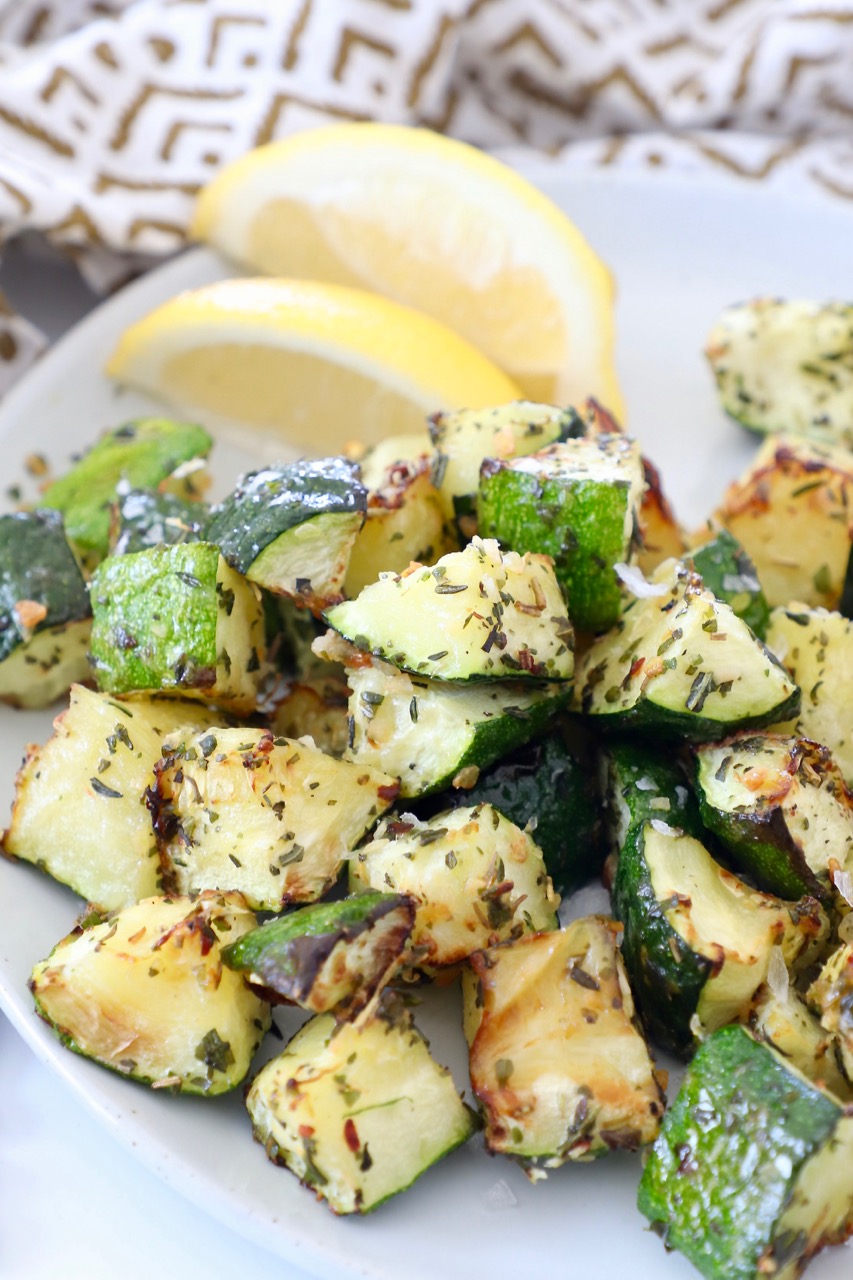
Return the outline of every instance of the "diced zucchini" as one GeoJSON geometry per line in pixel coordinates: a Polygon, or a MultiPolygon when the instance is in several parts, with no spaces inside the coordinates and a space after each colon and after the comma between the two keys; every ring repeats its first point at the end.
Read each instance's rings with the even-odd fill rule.
{"type": "Polygon", "coordinates": [[[848,514],[853,502],[853,458],[848,450],[793,438],[768,437],[745,474],[729,487],[715,518],[738,539],[754,564],[770,607],[786,607],[794,600],[812,607],[838,608],[851,574],[851,549],[853,530],[848,514]]]}
{"type": "Polygon", "coordinates": [[[795,1280],[811,1256],[826,1244],[843,1241],[850,1232],[853,1209],[853,1117],[830,1095],[818,1089],[770,1047],[753,1039],[743,1027],[731,1027],[718,1031],[696,1052],[677,1099],[665,1115],[662,1131],[645,1166],[639,1192],[639,1207],[670,1249],[680,1249],[708,1280],[795,1280]]]}
{"type": "Polygon", "coordinates": [[[542,854],[532,839],[488,804],[473,808],[452,810],[421,824],[410,815],[381,825],[375,839],[360,848],[350,863],[350,888],[355,892],[366,887],[411,895],[418,903],[412,946],[420,951],[418,963],[431,968],[456,964],[483,947],[519,934],[556,928],[559,899],[546,872],[542,854]]]}
{"type": "Polygon", "coordinates": [[[516,747],[532,739],[567,703],[571,694],[565,685],[551,684],[541,686],[513,681],[481,683],[468,686],[414,676],[374,659],[346,669],[351,692],[349,703],[349,738],[347,758],[364,763],[400,778],[401,797],[425,796],[454,785],[470,784],[478,773],[516,747]]]}
{"type": "Polygon", "coordinates": [[[267,468],[244,476],[233,493],[213,510],[207,525],[206,538],[219,546],[226,561],[239,572],[265,589],[294,598],[298,603],[318,611],[340,598],[351,550],[365,517],[367,496],[356,465],[345,458],[326,458],[267,468]]]}
{"type": "Polygon", "coordinates": [[[775,993],[768,984],[758,989],[746,1018],[746,1024],[756,1039],[766,1041],[810,1080],[827,1089],[845,1103],[853,1102],[853,1092],[839,1065],[839,1047],[835,1037],[824,1029],[819,1021],[793,989],[789,989],[780,995],[775,993]]]}
{"type": "Polygon", "coordinates": [[[616,739],[606,744],[602,760],[605,797],[605,820],[612,849],[618,853],[629,837],[645,823],[656,819],[701,839],[704,833],[697,803],[679,759],[671,754],[643,743],[616,739]]]}
{"type": "Polygon", "coordinates": [[[255,918],[238,895],[205,894],[197,898],[150,898],[72,932],[33,971],[30,983],[38,1013],[53,1026],[67,1047],[137,1081],[188,1093],[212,1096],[234,1089],[242,1080],[270,1022],[268,1005],[249,989],[240,975],[222,966],[221,946],[255,926],[255,918]]]}
{"type": "Polygon", "coordinates": [[[435,451],[434,474],[446,516],[460,520],[460,529],[467,538],[476,532],[478,491],[481,465],[486,458],[504,460],[536,452],[550,444],[584,434],[585,423],[574,410],[524,400],[484,409],[465,409],[434,414],[429,420],[430,437],[435,451]]]}
{"type": "Polygon", "coordinates": [[[415,904],[411,898],[375,891],[341,901],[321,903],[301,908],[247,933],[223,950],[223,963],[238,971],[267,998],[283,999],[315,1013],[334,1011],[339,1019],[353,1017],[388,980],[396,968],[415,922],[415,904]]]}
{"type": "Polygon", "coordinates": [[[580,631],[601,631],[616,622],[620,611],[621,585],[613,565],[631,560],[638,538],[639,508],[645,481],[638,445],[623,435],[601,435],[554,444],[537,453],[508,462],[487,459],[481,470],[479,498],[479,530],[484,537],[497,538],[504,547],[519,552],[532,552],[552,556],[558,581],[564,593],[573,625],[580,631]]]}
{"type": "Polygon", "coordinates": [[[709,744],[696,748],[696,782],[703,820],[727,848],[736,866],[762,889],[791,899],[809,893],[831,904],[833,871],[853,872],[853,798],[827,749],[808,739],[772,734],[744,733],[719,744],[709,744]]]}
{"type": "Polygon", "coordinates": [[[386,485],[388,470],[401,464],[405,470],[414,469],[419,471],[421,462],[431,462],[433,451],[428,431],[388,436],[369,447],[359,462],[362,482],[368,490],[377,490],[386,485]]]}
{"type": "Polygon", "coordinates": [[[269,725],[276,736],[292,738],[311,737],[318,748],[330,756],[341,757],[347,748],[349,733],[348,702],[349,690],[345,681],[333,673],[319,677],[287,682],[276,701],[275,709],[269,719],[269,725]]]}
{"type": "Polygon", "coordinates": [[[685,536],[663,491],[660,474],[650,460],[643,456],[642,461],[645,485],[639,508],[639,523],[640,545],[636,552],[636,564],[643,574],[649,576],[665,559],[682,557],[687,549],[685,536]]]}
{"type": "Polygon", "coordinates": [[[802,689],[802,699],[795,731],[828,747],[849,786],[853,784],[853,623],[836,613],[794,604],[788,609],[774,609],[771,614],[766,643],[783,663],[793,679],[802,689]]]}
{"type": "Polygon", "coordinates": [[[387,1001],[377,1016],[337,1025],[331,1014],[316,1016],[293,1037],[284,1052],[267,1064],[255,1079],[246,1097],[256,1139],[263,1145],[269,1159],[288,1168],[337,1214],[366,1213],[407,1187],[438,1160],[466,1141],[475,1129],[475,1117],[461,1101],[450,1074],[431,1057],[427,1043],[398,1003],[387,1001]]]}
{"type": "Polygon", "coordinates": [[[369,492],[367,500],[367,517],[354,542],[344,584],[345,595],[353,598],[366,586],[376,581],[382,572],[402,573],[412,561],[432,564],[442,556],[458,549],[458,543],[445,517],[437,491],[431,481],[428,462],[424,459],[420,465],[397,464],[391,467],[381,483],[369,492]]]}
{"type": "Polygon", "coordinates": [[[576,687],[582,710],[604,729],[642,731],[653,737],[671,737],[702,741],[719,739],[739,728],[758,728],[796,715],[801,694],[782,666],[725,603],[718,601],[683,563],[670,561],[659,567],[641,598],[627,597],[618,625],[591,644],[578,663],[576,687]]]}
{"type": "Polygon", "coordinates": [[[570,681],[573,674],[573,633],[552,567],[546,557],[501,553],[496,542],[476,538],[464,551],[443,556],[434,567],[413,564],[402,575],[384,574],[355,599],[333,607],[325,615],[330,625],[354,645],[406,670],[433,678],[462,681],[519,677],[570,681]]]}
{"type": "Polygon", "coordinates": [[[88,567],[94,567],[108,552],[111,510],[122,483],[136,489],[169,488],[180,495],[191,497],[197,495],[200,485],[199,471],[183,465],[207,456],[212,445],[211,437],[202,427],[163,418],[142,418],[125,424],[104,434],[72,469],[51,484],[42,496],[41,505],[61,511],[67,533],[88,567]],[[170,484],[169,479],[182,468],[182,472],[170,484]]]}
{"type": "Polygon", "coordinates": [[[745,622],[759,639],[765,640],[770,611],[753,563],[740,544],[728,529],[720,528],[707,542],[691,551],[688,559],[691,566],[701,578],[706,588],[732,608],[733,612],[745,622]]]}
{"type": "Polygon", "coordinates": [[[289,903],[314,901],[335,883],[345,857],[398,795],[396,780],[366,766],[340,762],[300,741],[274,737],[269,731],[239,727],[180,739],[167,739],[162,760],[156,765],[156,787],[149,801],[168,879],[182,894],[216,889],[239,890],[254,909],[276,911],[289,903]]]}
{"type": "Polygon", "coordinates": [[[154,785],[154,765],[161,755],[163,737],[185,723],[193,732],[219,718],[198,704],[141,698],[125,703],[74,685],[68,709],[56,719],[54,734],[43,747],[31,746],[19,774],[10,826],[2,839],[5,853],[32,863],[106,911],[126,906],[160,891],[160,872],[157,845],[143,797],[147,788],[154,785]]]}
{"type": "Polygon", "coordinates": [[[99,687],[114,694],[158,690],[220,703],[236,711],[254,710],[263,654],[263,614],[257,590],[225,562],[216,546],[206,541],[155,548],[124,556],[110,557],[98,567],[91,583],[91,595],[94,618],[91,643],[92,659],[99,687]]]}
{"type": "Polygon", "coordinates": [[[847,942],[832,953],[807,993],[808,1003],[818,1016],[824,1029],[835,1037],[844,1073],[847,1080],[853,1082],[853,944],[847,942]]]}
{"type": "Polygon", "coordinates": [[[23,707],[47,706],[77,681],[86,680],[90,673],[87,657],[92,616],[87,588],[79,565],[65,535],[61,515],[49,510],[0,515],[0,701],[23,707]]]}
{"type": "Polygon", "coordinates": [[[589,916],[558,931],[528,935],[471,956],[473,980],[465,984],[467,1030],[470,1037],[471,1082],[484,1114],[486,1148],[549,1168],[623,1149],[634,1149],[656,1138],[665,1104],[645,1042],[634,1024],[632,996],[614,938],[619,927],[602,916],[589,916]]]}
{"type": "Polygon", "coordinates": [[[420,817],[429,817],[446,808],[490,803],[512,822],[531,833],[541,850],[552,882],[559,893],[568,894],[581,887],[601,870],[604,854],[600,799],[583,743],[570,743],[566,727],[560,723],[543,737],[524,745],[486,769],[477,771],[474,785],[447,789],[416,806],[420,817]]]}
{"type": "Polygon", "coordinates": [[[623,953],[639,1010],[654,1039],[677,1054],[688,1055],[698,1039],[741,1016],[768,973],[773,946],[780,946],[787,966],[801,970],[816,958],[829,930],[826,916],[814,898],[789,903],[752,889],[713,860],[700,841],[658,818],[631,829],[618,859],[614,889],[614,912],[624,925],[623,953]]]}
{"type": "Polygon", "coordinates": [[[110,554],[121,555],[144,550],[151,547],[197,541],[203,537],[203,529],[208,516],[207,504],[197,501],[189,501],[174,493],[142,490],[124,490],[119,486],[112,512],[110,528],[110,554]]]}
{"type": "Polygon", "coordinates": [[[830,443],[853,445],[853,306],[836,301],[825,304],[802,300],[788,301],[775,298],[762,298],[725,309],[707,338],[706,351],[723,409],[749,430],[760,432],[787,432],[830,443]]]}

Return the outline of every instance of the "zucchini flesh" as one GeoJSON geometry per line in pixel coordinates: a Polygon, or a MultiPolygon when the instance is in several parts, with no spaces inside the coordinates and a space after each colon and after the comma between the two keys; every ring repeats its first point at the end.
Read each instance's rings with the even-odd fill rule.
{"type": "Polygon", "coordinates": [[[853,1120],[832,1096],[815,1087],[766,1044],[756,1042],[743,1027],[729,1027],[715,1033],[699,1048],[645,1167],[639,1190],[639,1208],[669,1247],[681,1250],[708,1280],[757,1280],[770,1274],[777,1280],[795,1280],[810,1257],[824,1245],[844,1240],[850,1231],[853,1206],[853,1120]]]}
{"type": "Polygon", "coordinates": [[[568,1161],[587,1160],[617,1149],[635,1149],[657,1137],[664,1101],[645,1042],[634,1024],[631,993],[615,941],[616,926],[605,917],[579,919],[561,931],[528,935],[472,956],[474,981],[465,984],[472,1085],[486,1117],[486,1148],[552,1169],[568,1161]]]}
{"type": "Polygon", "coordinates": [[[293,1037],[282,1054],[267,1064],[255,1078],[246,1100],[256,1139],[263,1145],[269,1159],[289,1169],[337,1214],[365,1213],[406,1188],[439,1159],[466,1141],[476,1128],[473,1115],[460,1099],[451,1075],[432,1058],[427,1043],[401,1009],[386,1001],[377,1016],[337,1025],[332,1014],[316,1016],[293,1037]]]}
{"type": "Polygon", "coordinates": [[[242,1082],[270,1021],[268,1005],[247,987],[241,976],[222,966],[221,944],[254,927],[255,919],[239,895],[207,894],[195,899],[153,897],[71,932],[33,971],[30,984],[38,1013],[52,1025],[68,1048],[137,1081],[210,1097],[231,1090],[242,1082]]]}
{"type": "Polygon", "coordinates": [[[835,1038],[844,1074],[848,1081],[853,1082],[853,944],[848,943],[839,947],[829,956],[820,973],[808,990],[807,999],[810,1006],[818,1016],[824,1029],[835,1038]]]}
{"type": "Polygon", "coordinates": [[[432,968],[456,964],[492,941],[555,928],[559,897],[554,891],[541,854],[533,840],[488,804],[474,808],[452,810],[421,824],[410,815],[384,823],[373,840],[359,849],[350,863],[350,889],[356,893],[364,887],[408,894],[418,903],[412,945],[419,954],[418,963],[432,968]]]}
{"type": "Polygon", "coordinates": [[[823,1028],[820,1022],[796,992],[790,989],[779,995],[768,984],[758,989],[745,1022],[755,1038],[768,1043],[806,1077],[845,1103],[853,1102],[853,1089],[840,1068],[840,1048],[834,1035],[823,1028]]]}
{"type": "Polygon", "coordinates": [[[724,602],[718,601],[683,563],[668,561],[654,573],[648,594],[627,597],[617,626],[591,644],[578,664],[577,685],[581,709],[603,728],[613,731],[642,731],[653,737],[704,741],[720,739],[740,727],[759,728],[797,714],[800,692],[778,661],[724,602]]]}
{"type": "Polygon", "coordinates": [[[365,588],[356,600],[347,601],[325,612],[328,623],[353,644],[403,669],[435,679],[460,680],[527,678],[570,681],[573,674],[573,633],[550,562],[543,556],[502,555],[496,542],[476,538],[464,551],[443,556],[433,567],[413,564],[402,574],[383,574],[379,581],[365,588]]]}

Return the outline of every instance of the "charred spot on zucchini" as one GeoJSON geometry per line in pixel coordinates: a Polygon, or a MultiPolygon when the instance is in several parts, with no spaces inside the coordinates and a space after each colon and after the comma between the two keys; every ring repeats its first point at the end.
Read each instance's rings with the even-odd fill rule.
{"type": "Polygon", "coordinates": [[[476,1129],[475,1117],[458,1096],[451,1074],[433,1059],[427,1043],[398,1001],[385,999],[377,1015],[337,1025],[331,1013],[313,1018],[291,1039],[283,1053],[267,1064],[253,1081],[246,1098],[255,1136],[273,1162],[288,1168],[337,1214],[365,1213],[406,1188],[439,1159],[466,1141],[476,1129]]]}
{"type": "Polygon", "coordinates": [[[339,1019],[354,1017],[394,973],[412,930],[415,917],[415,903],[407,896],[376,891],[339,901],[320,903],[301,908],[252,930],[223,950],[223,963],[243,974],[247,982],[268,999],[289,1001],[315,1013],[334,1012],[339,1019]]]}
{"type": "Polygon", "coordinates": [[[75,682],[87,679],[89,672],[87,657],[92,613],[87,589],[79,564],[65,536],[61,515],[49,510],[0,515],[0,701],[23,707],[47,706],[75,682]]]}
{"type": "Polygon", "coordinates": [[[853,1210],[853,1118],[832,1096],[816,1087],[767,1044],[758,1042],[741,1026],[718,1030],[697,1050],[676,1100],[667,1111],[661,1133],[646,1163],[639,1191],[638,1206],[668,1247],[681,1250],[708,1280],[759,1280],[764,1276],[795,1280],[811,1256],[826,1244],[842,1242],[850,1233],[853,1210]]]}
{"type": "Polygon", "coordinates": [[[119,1073],[155,1087],[211,1097],[235,1088],[244,1078],[270,1021],[269,1006],[247,987],[241,976],[222,965],[222,944],[255,927],[255,918],[239,895],[207,894],[197,898],[148,898],[95,923],[73,930],[33,971],[30,983],[38,1014],[52,1026],[67,1047],[119,1073]]]}
{"type": "Polygon", "coordinates": [[[366,516],[367,494],[355,463],[339,457],[301,461],[246,474],[229,497],[212,510],[206,529],[206,538],[219,546],[225,559],[233,568],[265,589],[294,598],[298,603],[317,611],[340,598],[352,547],[366,516]]]}
{"type": "Polygon", "coordinates": [[[472,955],[464,983],[471,1080],[484,1115],[486,1147],[548,1170],[569,1161],[588,1160],[615,1150],[631,1150],[655,1140],[665,1104],[645,1042],[634,1022],[632,997],[615,939],[619,927],[605,917],[589,916],[554,932],[531,934],[472,955]]]}

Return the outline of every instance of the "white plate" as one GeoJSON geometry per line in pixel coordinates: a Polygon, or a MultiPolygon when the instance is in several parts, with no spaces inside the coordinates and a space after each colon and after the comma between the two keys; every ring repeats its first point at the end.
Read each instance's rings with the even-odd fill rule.
{"type": "MultiPolygon", "coordinates": [[[[33,1014],[25,983],[30,969],[72,925],[80,901],[30,868],[0,861],[0,900],[3,904],[0,1003],[28,1042],[120,1140],[173,1187],[234,1229],[323,1280],[365,1276],[380,1280],[450,1280],[584,1277],[665,1276],[683,1280],[696,1274],[681,1256],[667,1256],[634,1207],[639,1157],[617,1157],[556,1172],[534,1189],[511,1162],[488,1158],[476,1140],[428,1173],[413,1189],[364,1220],[337,1220],[253,1144],[240,1097],[205,1101],[149,1093],[65,1051],[33,1014]]],[[[619,284],[619,360],[633,432],[663,472],[665,485],[685,523],[698,523],[751,454],[752,443],[719,413],[700,351],[706,330],[723,304],[761,293],[830,297],[849,280],[849,208],[829,201],[789,199],[741,184],[602,174],[582,179],[562,177],[543,163],[529,173],[578,223],[613,268],[619,284]]],[[[117,391],[98,372],[122,327],[180,289],[210,281],[226,273],[214,256],[198,250],[153,273],[102,306],[55,348],[4,403],[0,415],[4,487],[23,476],[25,455],[40,450],[57,470],[100,429],[153,406],[142,397],[117,391]]],[[[51,713],[18,713],[0,709],[0,812],[7,813],[23,745],[48,736],[51,713]]],[[[466,1059],[459,1034],[446,1017],[436,1017],[428,997],[421,1020],[439,1059],[449,1062],[464,1088],[466,1059]]],[[[813,1280],[839,1280],[849,1274],[850,1253],[832,1249],[812,1266],[813,1280]]],[[[217,470],[224,484],[248,459],[231,445],[217,450],[217,470]]],[[[281,1012],[278,1017],[286,1032],[295,1024],[281,1012]]]]}

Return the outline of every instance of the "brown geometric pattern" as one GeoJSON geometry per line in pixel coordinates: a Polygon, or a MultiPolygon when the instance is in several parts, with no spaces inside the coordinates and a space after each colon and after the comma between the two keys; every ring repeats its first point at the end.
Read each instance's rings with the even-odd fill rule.
{"type": "Polygon", "coordinates": [[[25,229],[37,229],[74,256],[93,284],[106,288],[137,267],[182,246],[195,192],[223,164],[253,146],[331,120],[378,120],[429,125],[488,148],[538,148],[572,170],[616,165],[632,168],[725,171],[752,182],[811,184],[853,201],[853,0],[428,0],[22,0],[0,0],[0,243],[25,229]]]}

